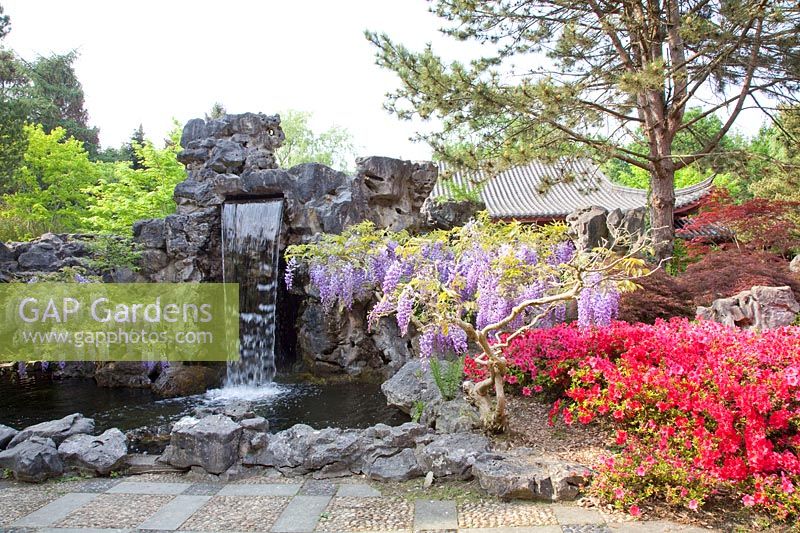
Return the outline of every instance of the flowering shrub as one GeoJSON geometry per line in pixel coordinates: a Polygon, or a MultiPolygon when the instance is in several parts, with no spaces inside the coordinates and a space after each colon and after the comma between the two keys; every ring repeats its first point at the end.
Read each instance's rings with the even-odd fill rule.
{"type": "MultiPolygon", "coordinates": [[[[619,453],[603,461],[591,489],[625,510],[652,496],[696,510],[718,491],[734,492],[745,506],[757,506],[782,519],[800,513],[800,432],[800,328],[786,328],[759,333],[729,328],[716,323],[675,319],[650,325],[615,322],[606,327],[583,328],[576,325],[561,325],[545,330],[532,330],[513,340],[504,352],[523,393],[546,387],[562,393],[551,414],[561,414],[567,423],[604,419],[614,427],[619,453]]],[[[467,373],[477,370],[467,361],[467,373]]]]}
{"type": "Polygon", "coordinates": [[[369,327],[375,327],[381,317],[395,315],[401,335],[406,335],[412,322],[420,334],[419,343],[421,355],[428,358],[434,351],[466,353],[469,341],[479,346],[484,352],[471,360],[471,365],[481,367],[484,373],[481,381],[466,384],[468,395],[478,407],[486,430],[501,431],[505,428],[504,379],[508,369],[499,352],[506,341],[535,326],[555,323],[563,319],[566,302],[578,299],[579,320],[583,324],[607,324],[615,315],[619,299],[618,291],[632,288],[629,279],[642,274],[644,262],[633,256],[642,250],[634,248],[624,257],[604,249],[578,253],[566,238],[564,225],[553,225],[540,228],[517,223],[492,222],[485,213],[463,227],[416,236],[377,229],[369,222],[352,226],[340,235],[324,235],[315,243],[288,247],[286,284],[294,284],[295,268],[306,264],[311,285],[318,290],[321,303],[330,310],[337,304],[350,309],[356,300],[374,296],[378,300],[369,312],[369,327]]]}

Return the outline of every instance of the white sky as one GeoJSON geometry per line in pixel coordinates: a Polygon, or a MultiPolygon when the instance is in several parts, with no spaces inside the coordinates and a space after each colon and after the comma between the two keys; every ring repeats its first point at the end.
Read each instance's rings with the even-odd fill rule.
{"type": "MultiPolygon", "coordinates": [[[[164,138],[175,117],[180,123],[205,114],[217,100],[230,112],[260,111],[271,114],[287,108],[308,111],[315,115],[312,124],[318,131],[336,123],[350,130],[360,155],[383,155],[412,159],[427,159],[431,152],[425,144],[408,141],[421,124],[400,121],[382,108],[386,92],[396,87],[395,75],[374,65],[374,49],[362,34],[365,29],[383,31],[415,50],[431,41],[437,53],[448,58],[463,57],[464,45],[438,35],[439,20],[428,12],[425,0],[139,0],[133,2],[93,0],[0,0],[12,22],[12,31],[3,43],[25,58],[76,49],[81,54],[75,66],[84,90],[91,124],[99,127],[103,146],[117,146],[128,139],[141,122],[148,137],[157,141],[164,138]]],[[[738,122],[747,134],[756,132],[761,118],[742,116],[738,122]]]]}

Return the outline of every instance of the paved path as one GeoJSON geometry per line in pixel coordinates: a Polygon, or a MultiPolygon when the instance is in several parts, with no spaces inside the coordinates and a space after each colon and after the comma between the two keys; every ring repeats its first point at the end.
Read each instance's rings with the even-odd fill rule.
{"type": "Polygon", "coordinates": [[[475,498],[464,501],[407,498],[381,495],[381,484],[368,484],[359,478],[331,481],[254,478],[232,483],[193,483],[181,478],[149,475],[112,479],[92,479],[34,485],[0,482],[0,532],[25,532],[199,531],[269,531],[282,533],[370,531],[461,531],[473,533],[566,533],[708,531],[668,522],[614,522],[619,518],[573,505],[524,502],[502,502],[489,498],[475,498]]]}

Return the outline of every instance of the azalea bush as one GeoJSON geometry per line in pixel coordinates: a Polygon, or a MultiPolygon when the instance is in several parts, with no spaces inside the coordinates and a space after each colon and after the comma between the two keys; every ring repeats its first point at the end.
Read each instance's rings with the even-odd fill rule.
{"type": "MultiPolygon", "coordinates": [[[[800,432],[800,328],[791,327],[759,333],[731,328],[712,322],[693,323],[683,318],[651,325],[616,322],[604,327],[582,327],[572,324],[527,332],[513,340],[503,352],[524,395],[543,388],[561,396],[550,414],[562,416],[567,423],[589,423],[599,418],[613,426],[618,453],[603,460],[591,489],[610,501],[637,514],[639,502],[653,497],[696,510],[716,494],[734,494],[744,506],[757,507],[783,520],[800,512],[800,432]]],[[[468,358],[466,365],[468,375],[479,371],[468,358]]]]}
{"type": "Polygon", "coordinates": [[[324,235],[315,243],[289,247],[287,251],[287,286],[294,283],[295,270],[302,264],[325,307],[351,308],[356,299],[377,301],[369,312],[369,327],[378,327],[380,318],[395,315],[401,335],[406,336],[412,324],[418,334],[420,355],[426,358],[437,352],[466,353],[470,342],[482,352],[470,362],[483,370],[481,379],[465,384],[467,395],[479,409],[485,429],[502,432],[506,424],[504,383],[509,367],[501,351],[506,344],[532,327],[556,324],[564,319],[567,302],[578,299],[578,320],[584,324],[609,322],[616,313],[620,291],[634,287],[628,279],[643,274],[644,262],[632,256],[641,250],[635,246],[628,255],[619,256],[606,249],[578,253],[566,236],[564,225],[540,227],[515,223],[491,222],[485,213],[463,227],[416,236],[377,229],[369,222],[353,226],[340,235],[324,235]]]}

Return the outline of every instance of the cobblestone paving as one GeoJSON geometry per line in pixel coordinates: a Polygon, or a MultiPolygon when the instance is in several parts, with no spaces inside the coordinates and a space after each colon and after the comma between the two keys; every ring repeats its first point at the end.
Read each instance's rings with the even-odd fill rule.
{"type": "Polygon", "coordinates": [[[335,480],[292,479],[273,475],[250,478],[230,483],[211,482],[190,474],[148,474],[118,479],[80,479],[35,485],[16,483],[0,483],[0,533],[91,532],[219,531],[323,532],[413,532],[416,524],[440,524],[450,532],[481,533],[643,533],[661,531],[699,531],[690,526],[666,522],[631,521],[619,523],[620,517],[568,504],[551,504],[528,502],[504,502],[489,498],[463,498],[458,501],[435,500],[422,506],[404,495],[380,496],[391,492],[377,483],[369,483],[357,476],[335,480]]]}

